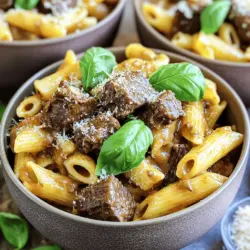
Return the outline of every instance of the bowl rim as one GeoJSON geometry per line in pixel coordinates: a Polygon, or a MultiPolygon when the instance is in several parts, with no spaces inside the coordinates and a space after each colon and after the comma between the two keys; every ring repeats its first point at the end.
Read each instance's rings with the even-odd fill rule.
{"type": "Polygon", "coordinates": [[[20,47],[39,46],[43,46],[60,43],[75,39],[76,39],[83,36],[88,35],[93,32],[97,32],[100,28],[101,29],[107,24],[112,21],[115,17],[121,13],[125,6],[127,2],[126,0],[119,0],[118,4],[115,7],[111,13],[106,17],[95,25],[86,29],[67,35],[64,37],[43,39],[31,41],[4,41],[0,41],[0,46],[5,47],[17,47],[22,46],[20,47]]]}
{"type": "Polygon", "coordinates": [[[171,43],[169,39],[165,37],[148,23],[145,19],[141,9],[142,3],[147,2],[147,0],[134,0],[134,7],[137,18],[139,18],[140,22],[144,27],[146,29],[150,32],[152,37],[156,38],[158,40],[162,43],[176,51],[176,53],[180,53],[185,56],[197,61],[198,61],[203,64],[208,64],[208,63],[217,65],[221,66],[242,67],[248,67],[250,66],[250,62],[238,62],[226,61],[215,59],[213,60],[205,58],[195,53],[185,49],[179,47],[171,43]]]}
{"type": "MultiPolygon", "coordinates": [[[[201,70],[215,78],[225,88],[230,92],[237,103],[242,114],[244,123],[244,140],[240,156],[237,164],[233,172],[227,181],[216,191],[204,199],[189,207],[175,213],[152,219],[139,221],[125,222],[118,222],[102,221],[86,218],[66,212],[55,207],[44,201],[26,189],[22,183],[18,179],[15,175],[13,170],[9,163],[5,150],[5,139],[6,135],[4,132],[10,110],[16,105],[16,99],[31,85],[33,85],[34,80],[39,78],[41,75],[46,73],[51,70],[55,70],[63,61],[63,60],[54,63],[46,67],[38,72],[30,78],[22,85],[11,99],[5,110],[0,128],[0,155],[3,167],[8,176],[14,184],[20,191],[20,192],[39,206],[51,213],[55,214],[58,216],[62,216],[75,221],[92,225],[118,227],[127,227],[151,225],[165,222],[187,214],[203,206],[211,201],[229,186],[232,181],[236,178],[238,174],[244,166],[248,158],[248,154],[250,147],[250,129],[249,131],[250,123],[247,111],[243,103],[238,95],[228,83],[215,73],[210,70],[206,67],[190,59],[172,52],[164,51],[165,50],[152,49],[157,53],[165,53],[171,58],[189,62],[197,65],[201,70]]],[[[115,54],[124,53],[126,47],[114,47],[108,49],[115,54]]],[[[84,52],[77,55],[79,59],[84,53],[84,52]]]]}
{"type": "MultiPolygon", "coordinates": [[[[235,249],[235,243],[233,242],[234,245],[233,246],[231,245],[229,239],[228,241],[227,232],[226,234],[225,229],[226,221],[231,214],[231,213],[235,214],[236,210],[244,203],[248,203],[249,206],[250,204],[250,197],[246,197],[232,204],[228,209],[225,215],[223,216],[220,227],[221,235],[223,242],[228,250],[232,250],[235,249]]],[[[231,229],[231,226],[230,227],[231,229]]]]}

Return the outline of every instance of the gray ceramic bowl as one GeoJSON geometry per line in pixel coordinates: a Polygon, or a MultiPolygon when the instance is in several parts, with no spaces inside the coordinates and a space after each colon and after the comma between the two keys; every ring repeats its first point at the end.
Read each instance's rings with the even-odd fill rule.
{"type": "Polygon", "coordinates": [[[241,63],[229,62],[218,60],[211,60],[207,59],[187,50],[180,48],[172,44],[170,40],[165,37],[150,25],[146,20],[142,12],[142,5],[144,2],[148,2],[148,0],[134,0],[135,11],[136,15],[137,26],[138,30],[142,43],[149,47],[151,47],[168,50],[183,55],[201,63],[220,75],[226,80],[227,80],[240,96],[246,105],[250,107],[250,85],[249,81],[250,77],[250,63],[241,63]]]}
{"type": "MultiPolygon", "coordinates": [[[[99,221],[85,218],[70,214],[60,210],[48,204],[25,189],[21,182],[17,179],[12,170],[13,156],[8,150],[8,141],[7,134],[13,117],[15,117],[15,110],[20,102],[33,91],[33,84],[34,80],[48,75],[56,70],[60,62],[48,67],[39,72],[28,80],[17,92],[10,102],[6,110],[2,120],[2,127],[0,131],[0,153],[3,165],[3,172],[7,185],[14,200],[24,215],[31,223],[36,228],[49,239],[68,249],[76,250],[89,249],[93,250],[104,249],[102,250],[119,249],[140,250],[145,249],[170,250],[180,249],[201,236],[209,230],[222,217],[235,195],[240,185],[243,176],[247,161],[250,144],[248,115],[243,103],[233,89],[221,78],[203,66],[199,65],[205,76],[216,82],[218,86],[219,93],[223,99],[227,100],[229,106],[225,115],[231,124],[235,124],[240,132],[245,134],[245,138],[236,168],[227,182],[218,190],[209,197],[190,207],[179,212],[163,217],[145,221],[121,223],[99,221]]],[[[194,63],[188,59],[175,54],[157,50],[155,52],[168,54],[172,62],[188,61],[194,63]]],[[[110,50],[116,55],[118,61],[125,59],[124,48],[114,48],[110,50]]]]}
{"type": "Polygon", "coordinates": [[[28,79],[28,77],[44,67],[60,59],[64,56],[66,50],[73,49],[77,54],[92,46],[111,46],[117,32],[125,5],[127,1],[125,0],[120,0],[112,13],[99,23],[97,25],[77,33],[71,34],[63,38],[39,40],[37,41],[24,41],[4,42],[0,41],[0,53],[1,57],[0,64],[0,73],[1,77],[0,84],[0,100],[8,100],[11,94],[28,79]]]}

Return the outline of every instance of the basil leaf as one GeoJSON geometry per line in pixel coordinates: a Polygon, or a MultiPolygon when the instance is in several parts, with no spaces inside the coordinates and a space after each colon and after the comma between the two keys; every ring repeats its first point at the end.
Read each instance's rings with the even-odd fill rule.
{"type": "Polygon", "coordinates": [[[82,81],[83,87],[86,92],[91,91],[89,90],[93,88],[104,81],[105,79],[109,77],[109,76],[113,70],[114,66],[117,64],[115,56],[109,51],[103,48],[95,47],[93,47],[86,51],[84,55],[80,60],[80,68],[82,75],[82,81]]]}
{"type": "Polygon", "coordinates": [[[36,7],[39,2],[39,0],[15,0],[15,5],[14,3],[15,8],[19,9],[17,8],[19,8],[27,10],[30,10],[36,7]]]}
{"type": "Polygon", "coordinates": [[[151,130],[140,120],[133,120],[126,123],[115,133],[106,140],[103,145],[97,161],[96,175],[117,175],[128,171],[138,166],[142,161],[145,157],[146,152],[153,141],[153,136],[151,130]]]}
{"type": "Polygon", "coordinates": [[[149,80],[151,84],[157,91],[170,90],[175,93],[176,98],[182,101],[198,101],[202,99],[204,95],[206,86],[205,83],[205,79],[198,66],[185,62],[183,63],[178,63],[165,65],[161,67],[155,72],[150,76],[149,80]]]}
{"type": "Polygon", "coordinates": [[[4,238],[12,245],[18,249],[22,249],[26,244],[28,240],[29,235],[29,231],[27,223],[20,217],[14,214],[2,212],[0,214],[0,227],[2,231],[4,238]]]}
{"type": "Polygon", "coordinates": [[[5,110],[5,106],[1,104],[0,105],[0,122],[1,120],[5,110]]]}
{"type": "Polygon", "coordinates": [[[33,249],[34,250],[61,250],[61,248],[57,245],[53,245],[51,246],[43,246],[33,249]]]}
{"type": "Polygon", "coordinates": [[[204,9],[203,10],[201,14],[200,21],[201,19],[201,29],[204,33],[208,34],[212,34],[216,33],[225,20],[230,10],[231,4],[229,0],[218,0],[220,1],[215,1],[215,2],[204,9]]]}

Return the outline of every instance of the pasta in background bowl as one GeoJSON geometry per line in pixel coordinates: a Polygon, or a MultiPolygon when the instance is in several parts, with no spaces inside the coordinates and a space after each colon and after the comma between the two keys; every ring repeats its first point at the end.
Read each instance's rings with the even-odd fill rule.
{"type": "Polygon", "coordinates": [[[0,51],[2,59],[0,63],[0,74],[2,75],[1,88],[7,95],[0,95],[1,99],[7,101],[21,82],[24,82],[28,77],[47,65],[61,58],[69,47],[73,49],[77,52],[83,51],[91,46],[110,46],[114,40],[121,18],[126,1],[124,0],[115,1],[111,0],[91,0],[53,1],[52,5],[50,0],[32,1],[16,1],[5,1],[11,3],[15,2],[16,9],[6,9],[6,14],[0,12],[0,51]],[[33,8],[34,7],[38,8],[39,12],[33,8]],[[32,3],[36,3],[36,5],[28,5],[32,3]]]}
{"type": "MultiPolygon", "coordinates": [[[[224,6],[210,6],[215,2],[210,0],[200,1],[190,1],[182,0],[178,1],[164,0],[153,1],[141,0],[136,0],[134,4],[136,12],[138,30],[143,43],[148,46],[171,50],[187,56],[200,62],[215,71],[228,81],[232,85],[242,98],[246,105],[250,105],[249,98],[250,90],[247,80],[249,77],[248,47],[247,32],[248,13],[245,14],[245,7],[241,6],[244,10],[245,20],[235,14],[236,10],[233,8],[229,12],[230,4],[228,0],[220,0],[224,3],[215,4],[224,6]],[[232,19],[233,13],[237,20],[231,19],[226,19],[229,15],[232,19]],[[242,25],[246,28],[242,29],[242,25]]],[[[232,2],[242,5],[241,1],[236,0],[232,2]]]]}
{"type": "MultiPolygon", "coordinates": [[[[204,81],[195,63],[186,58],[162,51],[146,49],[140,45],[134,44],[126,48],[126,54],[129,58],[125,63],[125,49],[111,49],[119,63],[115,70],[115,78],[105,84],[95,87],[97,83],[84,78],[84,89],[92,94],[84,97],[88,99],[88,107],[101,108],[101,112],[105,112],[105,106],[109,105],[110,114],[97,113],[85,122],[78,122],[73,126],[74,144],[66,137],[72,129],[70,125],[73,121],[62,116],[69,112],[72,98],[78,94],[80,72],[75,61],[66,60],[74,57],[71,51],[67,53],[64,63],[57,63],[40,72],[28,81],[17,93],[10,103],[3,118],[1,134],[1,154],[4,167],[4,175],[13,197],[26,217],[47,237],[67,248],[74,249],[82,249],[82,235],[86,249],[98,249],[97,242],[102,242],[102,248],[127,247],[133,249],[143,248],[151,246],[161,249],[179,249],[204,233],[219,220],[236,193],[243,175],[249,148],[249,124],[245,108],[236,94],[223,80],[202,66],[198,65],[206,78],[207,89],[204,96],[202,84],[197,86],[200,91],[183,95],[172,89],[178,98],[190,102],[184,103],[184,110],[187,115],[182,118],[181,133],[185,139],[182,146],[186,147],[185,140],[197,145],[183,157],[179,164],[191,155],[193,150],[204,150],[203,143],[213,143],[220,137],[222,141],[214,144],[214,148],[223,144],[223,149],[234,147],[232,141],[238,141],[234,146],[241,144],[242,136],[229,127],[218,128],[213,132],[208,130],[205,139],[203,104],[199,101],[203,96],[212,108],[220,103],[219,96],[228,102],[228,107],[223,119],[228,124],[235,124],[237,130],[245,136],[239,160],[234,156],[236,168],[228,179],[219,174],[202,172],[212,165],[211,161],[221,149],[209,151],[211,155],[206,164],[198,165],[204,169],[187,163],[185,167],[177,167],[177,175],[182,181],[167,179],[167,182],[176,182],[165,187],[163,180],[168,149],[167,144],[162,147],[162,138],[161,129],[169,130],[169,138],[164,139],[168,143],[177,127],[177,120],[185,113],[180,108],[180,102],[172,95],[170,90],[157,94],[160,101],[165,96],[173,105],[169,105],[179,110],[173,117],[158,117],[161,113],[154,112],[157,101],[147,104],[151,115],[143,116],[138,100],[121,110],[119,105],[125,100],[116,103],[115,109],[106,98],[112,85],[118,87],[125,67],[129,71],[142,71],[144,81],[140,82],[137,74],[131,76],[125,75],[125,79],[134,79],[134,87],[150,84],[145,79],[150,76],[150,82],[155,89],[156,72],[160,70],[169,70],[169,67],[188,67],[197,77],[195,83],[204,81]],[[112,158],[107,159],[109,164],[105,165],[106,150],[111,154],[112,146],[123,142],[123,130],[128,137],[131,131],[140,131],[140,140],[145,141],[144,146],[137,147],[138,153],[134,158],[128,159],[130,171],[125,163],[122,171],[112,158]],[[126,200],[127,202],[121,213],[109,215],[112,207],[105,205],[106,212],[92,206],[91,193],[98,197],[103,195],[105,201],[106,193],[100,192],[104,186],[107,193],[111,187],[120,197],[112,196],[115,200],[113,206],[121,205],[126,200]],[[135,203],[131,202],[131,194],[138,203],[142,196],[147,198],[138,205],[133,222],[105,222],[85,218],[62,211],[46,203],[30,193],[27,189],[39,196],[56,204],[70,208],[74,198],[74,213],[79,212],[84,216],[105,220],[130,220],[135,203]],[[18,116],[27,118],[11,130],[11,148],[18,152],[15,162],[15,171],[26,187],[17,180],[10,165],[13,165],[13,154],[6,151],[7,141],[5,135],[9,128],[11,120],[15,117],[16,107],[18,116]],[[92,138],[80,135],[87,132],[89,126],[100,132],[98,126],[106,126],[107,122],[112,123],[113,129],[105,130],[106,138],[102,147],[99,140],[93,144],[92,138]],[[53,119],[59,110],[54,108],[69,94],[69,89],[57,81],[52,84],[53,79],[58,79],[60,74],[64,78],[75,69],[76,74],[72,75],[69,80],[75,82],[71,88],[72,94],[66,98],[67,104],[58,106],[64,111],[53,119]],[[52,114],[44,118],[57,132],[60,144],[51,144],[50,131],[40,124],[38,114],[42,104],[46,108],[41,115],[52,114]],[[47,154],[35,153],[48,147],[56,149],[52,158],[47,154]],[[214,191],[209,197],[183,210],[160,218],[156,218],[184,208],[204,198],[214,191]],[[79,182],[83,184],[75,200],[73,191],[79,182]],[[29,96],[32,90],[34,80],[37,94],[22,101],[25,96],[29,96]],[[94,105],[93,95],[103,102],[104,106],[94,105]],[[118,179],[114,177],[106,179],[105,175],[110,173],[119,174],[118,179]],[[147,233],[159,236],[157,241],[153,241],[147,233]],[[152,144],[150,154],[143,160],[150,144],[152,144]],[[54,186],[58,191],[51,189],[53,183],[57,182],[59,175],[61,180],[54,186]],[[63,151],[65,161],[56,155],[63,151]],[[164,205],[164,197],[169,197],[169,203],[164,205]],[[96,167],[96,150],[100,152],[96,167]],[[191,126],[184,126],[195,121],[201,121],[191,126]],[[218,96],[214,83],[218,84],[218,96]],[[99,175],[103,180],[96,183],[99,175]],[[130,179],[133,184],[127,183],[125,179],[130,179]],[[86,200],[90,206],[85,210],[86,200]],[[156,191],[147,194],[153,187],[156,191]],[[121,181],[127,188],[121,188],[121,181]],[[157,163],[152,164],[152,156],[157,163]],[[34,153],[25,155],[25,151],[34,153]],[[138,158],[143,151],[143,158],[138,158]],[[191,130],[200,131],[193,134],[191,130]],[[43,218],[43,224],[38,222],[43,218]],[[101,95],[103,88],[105,95],[101,95]],[[84,165],[85,170],[80,172],[84,165]],[[125,172],[125,176],[119,175],[125,172]],[[97,120],[102,121],[100,125],[97,120]],[[135,112],[139,108],[139,113],[135,112]]],[[[101,50],[108,61],[107,65],[114,65],[113,55],[98,48],[89,50],[81,60],[80,68],[86,69],[90,56],[101,50]]],[[[102,82],[106,77],[99,73],[98,81],[102,82]]],[[[212,118],[216,119],[217,113],[223,110],[217,108],[212,118]]],[[[146,98],[152,98],[152,88],[146,98]]],[[[218,164],[212,172],[221,169],[218,164]]],[[[232,170],[222,173],[229,176],[232,170]]],[[[71,105],[79,105],[76,99],[71,105]]],[[[74,113],[78,119],[85,119],[74,113]]],[[[213,127],[215,122],[211,122],[209,126],[213,127]]],[[[173,156],[172,165],[174,162],[177,158],[173,156]]],[[[145,101],[142,94],[140,101],[145,101]]],[[[117,95],[123,90],[119,88],[117,95]]],[[[140,91],[145,91],[144,86],[140,91]]],[[[133,147],[132,143],[128,148],[133,147]]]]}

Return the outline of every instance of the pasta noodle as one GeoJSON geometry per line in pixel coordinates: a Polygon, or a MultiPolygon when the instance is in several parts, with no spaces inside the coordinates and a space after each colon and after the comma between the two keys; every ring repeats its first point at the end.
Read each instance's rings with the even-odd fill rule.
{"type": "Polygon", "coordinates": [[[46,149],[51,143],[49,136],[49,134],[45,131],[39,128],[34,127],[34,128],[29,129],[27,128],[18,133],[15,140],[14,147],[14,152],[17,153],[21,153],[25,152],[30,153],[34,153],[39,152],[46,149]]]}
{"type": "Polygon", "coordinates": [[[190,152],[185,155],[178,164],[177,168],[177,172],[176,174],[178,178],[185,180],[189,179],[201,173],[206,170],[210,167],[216,162],[225,156],[231,151],[237,147],[241,144],[243,140],[243,136],[239,133],[232,131],[231,127],[222,127],[213,131],[213,133],[204,139],[204,144],[193,147],[190,152]]]}
{"type": "Polygon", "coordinates": [[[182,120],[181,130],[182,136],[195,145],[202,144],[204,139],[206,128],[206,123],[204,111],[204,107],[202,102],[190,102],[185,105],[184,112],[185,110],[185,115],[182,120]]]}
{"type": "Polygon", "coordinates": [[[162,172],[157,169],[157,165],[154,163],[152,159],[148,158],[144,160],[143,160],[141,164],[137,167],[126,173],[125,176],[131,180],[135,185],[139,186],[142,190],[146,191],[149,190],[158,185],[161,184],[161,183],[165,176],[162,172]]]}
{"type": "Polygon", "coordinates": [[[174,18],[175,16],[173,12],[165,10],[153,4],[147,3],[146,2],[143,6],[143,13],[146,19],[150,24],[161,32],[166,33],[170,33],[172,29],[173,25],[174,18]]]}
{"type": "Polygon", "coordinates": [[[60,175],[61,174],[54,173],[50,170],[43,168],[31,161],[26,163],[27,171],[27,178],[23,182],[24,186],[34,194],[39,197],[56,203],[56,204],[71,207],[73,206],[73,201],[75,197],[75,191],[78,185],[78,183],[68,177],[60,175]]]}
{"type": "Polygon", "coordinates": [[[18,117],[23,118],[25,118],[33,116],[37,114],[41,110],[42,106],[42,101],[39,95],[33,95],[35,96],[31,96],[23,100],[19,106],[18,107],[16,112],[18,117]]]}
{"type": "Polygon", "coordinates": [[[154,159],[164,173],[167,174],[168,170],[168,161],[172,147],[172,143],[174,138],[174,134],[177,128],[177,122],[174,122],[169,125],[167,125],[159,129],[154,129],[153,134],[154,138],[153,143],[151,147],[152,150],[151,153],[152,158],[154,159]]]}
{"type": "Polygon", "coordinates": [[[217,121],[227,106],[227,102],[226,101],[222,101],[220,104],[216,104],[211,106],[207,109],[206,116],[207,123],[209,127],[210,128],[214,128],[214,125],[215,127],[217,121]]]}
{"type": "Polygon", "coordinates": [[[183,181],[179,181],[173,184],[171,184],[157,192],[153,194],[148,196],[143,202],[139,204],[136,211],[134,220],[140,220],[151,219],[169,214],[178,211],[187,207],[205,198],[223,185],[223,184],[228,178],[221,175],[213,173],[206,173],[190,180],[189,180],[192,191],[188,189],[183,181]]]}
{"type": "Polygon", "coordinates": [[[69,174],[75,179],[83,183],[88,184],[92,184],[96,183],[97,179],[97,175],[96,177],[95,172],[96,165],[93,159],[86,155],[81,154],[79,153],[75,153],[67,159],[64,163],[65,166],[69,174]]]}

